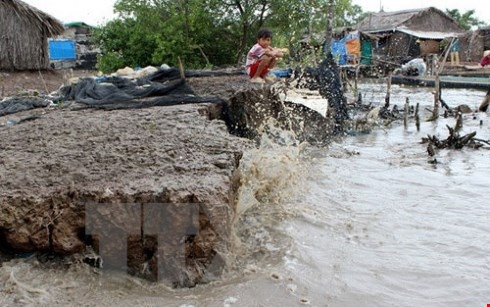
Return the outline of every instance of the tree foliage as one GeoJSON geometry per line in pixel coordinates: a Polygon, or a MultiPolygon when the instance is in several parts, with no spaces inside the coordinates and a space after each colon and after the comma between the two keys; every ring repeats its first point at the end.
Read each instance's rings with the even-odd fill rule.
{"type": "Polygon", "coordinates": [[[463,13],[462,13],[457,9],[446,9],[446,13],[454,19],[462,28],[466,30],[470,30],[472,27],[476,27],[484,25],[486,23],[473,16],[475,12],[475,10],[469,10],[463,13]]]}
{"type": "Polygon", "coordinates": [[[233,58],[234,42],[227,39],[233,37],[226,28],[219,28],[207,3],[217,2],[212,0],[118,0],[115,5],[115,11],[119,14],[119,18],[109,22],[95,33],[95,41],[100,44],[104,52],[99,61],[99,68],[103,71],[110,71],[125,66],[136,66],[159,65],[163,64],[176,65],[179,58],[190,67],[203,67],[217,59],[229,64],[233,58]]]}
{"type": "Polygon", "coordinates": [[[95,40],[102,47],[103,53],[98,62],[100,71],[107,72],[126,66],[130,67],[167,64],[173,66],[178,65],[179,58],[187,68],[199,68],[215,66],[243,64],[246,53],[251,45],[255,43],[258,29],[265,26],[271,29],[274,34],[273,45],[292,48],[294,43],[307,33],[325,33],[327,9],[330,1],[335,3],[334,27],[340,27],[354,25],[362,14],[360,7],[351,4],[351,0],[117,0],[114,8],[119,18],[109,22],[96,32],[95,40]]]}

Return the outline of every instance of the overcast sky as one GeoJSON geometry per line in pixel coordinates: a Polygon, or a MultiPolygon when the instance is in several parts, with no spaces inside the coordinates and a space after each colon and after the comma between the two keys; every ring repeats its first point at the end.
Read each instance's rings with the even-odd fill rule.
{"type": "MultiPolygon", "coordinates": [[[[100,25],[114,18],[113,10],[113,6],[116,0],[22,0],[25,2],[53,16],[63,22],[81,21],[93,25],[100,25]]],[[[438,0],[352,0],[352,3],[359,5],[366,11],[379,12],[381,5],[385,11],[392,11],[427,7],[433,6],[444,11],[447,9],[458,9],[462,13],[472,9],[476,10],[474,16],[487,23],[490,23],[490,10],[486,8],[487,4],[483,4],[488,0],[464,0],[460,1],[438,0]]]]}
{"type": "Polygon", "coordinates": [[[446,9],[458,9],[462,14],[470,10],[475,10],[474,16],[487,23],[490,23],[490,10],[486,8],[488,4],[487,0],[462,0],[458,1],[442,0],[352,0],[352,3],[362,7],[364,11],[379,12],[381,6],[385,12],[409,9],[431,7],[435,7],[445,12],[446,9]]]}
{"type": "Polygon", "coordinates": [[[76,21],[81,21],[94,26],[100,25],[114,18],[113,10],[113,6],[116,0],[21,0],[40,10],[51,15],[64,23],[76,21]]]}

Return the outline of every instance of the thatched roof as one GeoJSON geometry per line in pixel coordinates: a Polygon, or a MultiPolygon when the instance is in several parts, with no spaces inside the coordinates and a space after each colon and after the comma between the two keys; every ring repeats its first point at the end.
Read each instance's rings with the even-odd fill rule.
{"type": "Polygon", "coordinates": [[[47,69],[50,63],[49,59],[48,38],[63,34],[64,29],[63,25],[55,18],[20,0],[0,0],[0,70],[20,70],[47,69]]]}
{"type": "MultiPolygon", "coordinates": [[[[3,6],[12,11],[19,16],[26,16],[37,22],[36,23],[40,30],[45,29],[48,37],[52,37],[63,34],[64,29],[63,24],[58,20],[52,16],[22,1],[18,0],[0,0],[0,6],[3,6]]],[[[0,24],[3,22],[0,20],[0,24]]]]}
{"type": "Polygon", "coordinates": [[[357,28],[360,30],[373,33],[395,31],[400,28],[416,30],[437,31],[445,32],[446,31],[457,31],[461,29],[454,19],[445,13],[434,7],[390,12],[385,12],[373,13],[358,23],[357,28]],[[417,28],[416,24],[425,14],[434,20],[437,15],[437,22],[435,22],[429,27],[426,25],[417,29],[412,28],[417,28]]]}

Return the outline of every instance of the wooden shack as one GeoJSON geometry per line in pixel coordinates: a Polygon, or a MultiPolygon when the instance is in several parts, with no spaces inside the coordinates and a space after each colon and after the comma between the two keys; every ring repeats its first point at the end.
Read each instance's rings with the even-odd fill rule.
{"type": "Polygon", "coordinates": [[[384,61],[396,63],[401,63],[413,58],[435,53],[439,53],[439,44],[443,39],[462,35],[464,31],[453,18],[438,9],[433,7],[427,8],[389,12],[372,13],[358,23],[357,28],[362,31],[375,35],[379,37],[378,45],[373,49],[373,54],[380,61],[384,61]]]}
{"type": "Polygon", "coordinates": [[[20,0],[0,0],[0,70],[31,70],[48,69],[50,65],[48,47],[48,38],[62,34],[64,30],[63,24],[53,17],[35,8],[20,0]]]}

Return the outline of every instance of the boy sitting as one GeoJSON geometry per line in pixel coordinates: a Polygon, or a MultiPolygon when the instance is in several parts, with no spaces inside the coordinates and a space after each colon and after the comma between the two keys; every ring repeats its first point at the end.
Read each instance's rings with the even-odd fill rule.
{"type": "Polygon", "coordinates": [[[257,42],[250,50],[247,55],[246,66],[248,75],[251,77],[251,82],[257,83],[274,82],[272,78],[267,76],[269,70],[275,66],[278,59],[283,57],[283,51],[271,47],[272,35],[271,31],[267,29],[260,29],[257,36],[257,42]]]}

